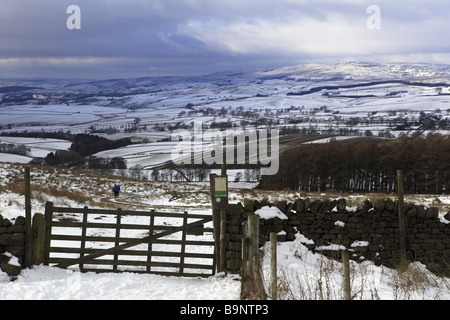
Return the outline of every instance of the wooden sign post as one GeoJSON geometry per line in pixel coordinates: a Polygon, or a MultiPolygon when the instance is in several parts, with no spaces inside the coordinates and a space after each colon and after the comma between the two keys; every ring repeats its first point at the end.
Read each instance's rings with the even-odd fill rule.
{"type": "Polygon", "coordinates": [[[25,170],[25,219],[26,230],[25,237],[25,259],[24,263],[25,267],[30,268],[32,265],[32,236],[31,229],[32,225],[31,192],[31,182],[30,167],[26,167],[25,170]]]}
{"type": "Polygon", "coordinates": [[[215,174],[211,174],[210,177],[211,193],[213,212],[213,222],[214,226],[216,259],[217,260],[218,272],[223,272],[226,268],[226,213],[228,205],[228,177],[226,174],[226,166],[225,163],[222,167],[222,173],[220,177],[215,174]]]}

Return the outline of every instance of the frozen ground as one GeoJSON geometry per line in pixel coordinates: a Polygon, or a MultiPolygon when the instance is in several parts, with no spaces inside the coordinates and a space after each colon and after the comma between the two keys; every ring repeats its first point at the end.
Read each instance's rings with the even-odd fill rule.
{"type": "Polygon", "coordinates": [[[86,300],[238,300],[240,295],[240,282],[237,276],[220,274],[206,279],[169,277],[147,274],[124,273],[120,274],[98,274],[91,272],[85,273],[43,266],[38,266],[31,269],[25,269],[15,282],[6,282],[0,278],[0,300],[71,300],[75,299],[86,300]]]}
{"type": "MultiPolygon", "coordinates": [[[[293,242],[278,243],[277,251],[278,295],[280,299],[318,300],[342,300],[342,263],[328,259],[322,255],[309,251],[305,245],[312,241],[297,233],[296,238],[293,242]]],[[[403,273],[384,267],[376,266],[370,261],[358,263],[350,259],[351,287],[352,298],[356,300],[446,300],[450,299],[450,279],[437,277],[429,272],[424,265],[417,263],[411,264],[408,270],[403,273]],[[420,276],[423,280],[414,282],[414,277],[420,276]]],[[[267,290],[270,286],[270,246],[268,242],[263,249],[264,254],[263,263],[263,275],[267,290]]]]}
{"type": "MultiPolygon", "coordinates": [[[[90,272],[86,273],[43,266],[38,266],[23,271],[16,281],[10,282],[5,274],[0,273],[0,300],[71,300],[75,299],[88,300],[238,300],[240,296],[240,276],[220,274],[209,278],[182,278],[143,274],[124,273],[118,274],[97,274],[90,272]]],[[[310,252],[303,244],[310,241],[298,234],[296,240],[292,242],[278,244],[277,252],[279,284],[279,299],[331,300],[342,300],[342,267],[340,263],[330,260],[319,254],[310,252]]],[[[352,289],[353,298],[359,300],[450,300],[450,279],[437,277],[427,271],[425,267],[419,263],[412,264],[409,268],[411,273],[400,274],[394,270],[376,266],[369,262],[357,263],[351,261],[352,289]],[[423,279],[419,282],[411,282],[419,271],[423,279]]],[[[268,244],[263,250],[264,256],[262,267],[266,287],[270,288],[270,252],[268,244]]]]}

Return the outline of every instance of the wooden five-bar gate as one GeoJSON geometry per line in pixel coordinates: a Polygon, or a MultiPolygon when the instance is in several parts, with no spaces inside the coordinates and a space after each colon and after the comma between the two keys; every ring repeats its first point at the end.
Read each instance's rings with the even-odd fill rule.
{"type": "Polygon", "coordinates": [[[179,213],[150,211],[102,210],[104,209],[54,207],[49,201],[46,205],[45,215],[46,225],[44,249],[44,264],[63,268],[77,267],[82,271],[107,272],[128,272],[151,273],[178,276],[208,277],[215,274],[216,262],[213,235],[213,228],[205,228],[205,224],[212,221],[212,216],[203,214],[179,213]]]}

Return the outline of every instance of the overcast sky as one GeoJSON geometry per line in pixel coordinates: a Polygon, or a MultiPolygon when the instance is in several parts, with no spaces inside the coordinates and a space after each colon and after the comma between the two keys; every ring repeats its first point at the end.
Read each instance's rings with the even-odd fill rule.
{"type": "Polygon", "coordinates": [[[246,70],[287,66],[308,63],[332,64],[351,60],[382,62],[413,62],[450,64],[450,0],[203,0],[0,0],[0,77],[22,77],[95,78],[99,79],[170,75],[196,75],[225,71],[246,70]],[[80,29],[68,29],[67,22],[77,22],[67,9],[71,4],[80,7],[80,29]],[[380,9],[379,20],[376,11],[366,11],[373,4],[380,9]]]}

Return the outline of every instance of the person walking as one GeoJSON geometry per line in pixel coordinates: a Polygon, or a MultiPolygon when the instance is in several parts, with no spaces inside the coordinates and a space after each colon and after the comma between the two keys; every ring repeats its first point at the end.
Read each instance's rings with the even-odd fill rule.
{"type": "Polygon", "coordinates": [[[116,199],[119,195],[120,190],[120,186],[116,184],[115,184],[112,190],[113,190],[113,192],[116,199]]]}

